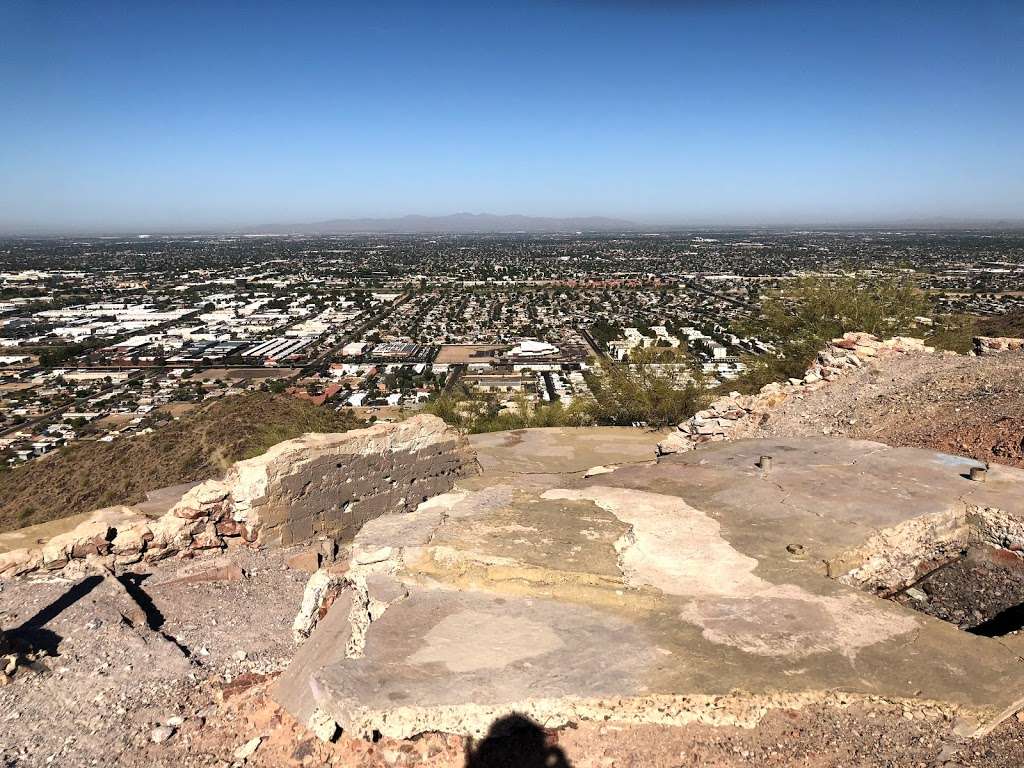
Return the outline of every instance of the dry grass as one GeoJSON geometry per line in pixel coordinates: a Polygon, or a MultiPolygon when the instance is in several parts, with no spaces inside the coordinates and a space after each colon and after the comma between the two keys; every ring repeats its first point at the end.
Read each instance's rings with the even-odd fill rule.
{"type": "Polygon", "coordinates": [[[217,400],[157,429],[153,434],[106,443],[77,443],[53,455],[0,474],[0,532],[117,504],[134,503],[144,500],[147,490],[219,476],[233,461],[258,455],[275,443],[309,432],[338,432],[359,426],[352,416],[336,413],[287,396],[254,393],[217,400]]]}

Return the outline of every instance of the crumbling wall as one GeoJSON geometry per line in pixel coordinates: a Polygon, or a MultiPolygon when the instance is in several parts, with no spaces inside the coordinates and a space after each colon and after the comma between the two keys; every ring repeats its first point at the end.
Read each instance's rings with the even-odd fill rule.
{"type": "Polygon", "coordinates": [[[288,545],[325,533],[349,538],[367,521],[383,515],[411,511],[428,498],[451,489],[456,479],[476,469],[476,458],[465,437],[434,416],[422,415],[406,421],[338,435],[311,435],[283,443],[262,456],[236,464],[224,482],[230,486],[235,516],[260,527],[262,540],[288,545]]]}
{"type": "Polygon", "coordinates": [[[1000,337],[975,337],[973,340],[973,348],[976,355],[989,355],[1007,352],[1024,351],[1024,339],[1020,338],[1000,337]]]}
{"type": "Polygon", "coordinates": [[[911,586],[928,573],[961,556],[971,545],[982,545],[1015,553],[1024,551],[1024,521],[1002,509],[971,504],[961,503],[950,510],[910,519],[894,527],[877,531],[861,545],[826,562],[829,576],[887,598],[911,586]]]}
{"type": "Polygon", "coordinates": [[[341,538],[349,537],[366,521],[382,515],[409,511],[428,498],[451,489],[459,477],[479,471],[474,452],[465,437],[436,417],[422,414],[405,421],[334,434],[310,434],[275,445],[266,454],[234,464],[223,479],[206,481],[186,492],[166,514],[154,520],[127,506],[95,511],[84,523],[38,547],[0,553],[0,578],[43,569],[53,571],[98,557],[107,567],[154,561],[173,556],[190,557],[203,550],[222,550],[233,537],[249,543],[292,544],[325,534],[341,538]]]}
{"type": "Polygon", "coordinates": [[[730,439],[741,421],[752,418],[759,419],[765,417],[768,412],[792,397],[826,386],[830,382],[862,367],[872,358],[906,353],[931,353],[935,351],[918,338],[896,337],[883,341],[868,333],[846,333],[843,337],[833,340],[823,349],[801,379],[791,379],[785,383],[772,383],[765,385],[756,395],[744,395],[734,392],[712,402],[708,408],[679,424],[677,430],[658,444],[657,451],[660,455],[690,451],[703,443],[730,439]]]}

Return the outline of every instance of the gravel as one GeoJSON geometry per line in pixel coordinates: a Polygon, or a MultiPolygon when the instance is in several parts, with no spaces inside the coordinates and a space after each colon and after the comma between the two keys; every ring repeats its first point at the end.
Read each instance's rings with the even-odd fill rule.
{"type": "Polygon", "coordinates": [[[733,437],[810,436],[832,435],[879,441],[890,445],[920,447],[971,457],[980,461],[1024,467],[1024,353],[1007,353],[988,357],[952,356],[936,354],[911,354],[881,358],[827,386],[788,401],[772,411],[763,424],[744,423],[733,437]]]}

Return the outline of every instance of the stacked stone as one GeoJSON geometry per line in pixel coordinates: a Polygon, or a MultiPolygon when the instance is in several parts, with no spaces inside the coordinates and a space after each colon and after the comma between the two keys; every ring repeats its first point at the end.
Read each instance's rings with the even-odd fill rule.
{"type": "Polygon", "coordinates": [[[425,498],[450,490],[457,478],[478,470],[475,455],[465,437],[436,417],[421,415],[397,424],[383,424],[339,434],[310,435],[280,443],[261,456],[235,463],[223,480],[208,480],[187,491],[166,514],[154,520],[125,505],[97,510],[74,529],[54,537],[40,547],[15,550],[0,555],[0,579],[40,570],[57,571],[69,566],[94,563],[109,569],[176,556],[189,557],[205,550],[223,550],[231,539],[253,542],[281,543],[280,531],[294,509],[336,527],[319,531],[309,524],[305,538],[292,537],[285,544],[308,539],[319,533],[332,534],[342,530],[345,513],[353,505],[358,511],[356,522],[392,512],[411,511],[425,498]],[[365,508],[349,503],[348,490],[362,485],[384,490],[368,496],[365,508]],[[351,476],[361,466],[362,477],[351,476]],[[309,490],[319,483],[317,495],[309,490]]]}
{"type": "Polygon", "coordinates": [[[935,351],[919,339],[907,337],[895,337],[883,341],[868,333],[852,332],[830,342],[819,354],[802,379],[794,378],[785,383],[771,383],[764,386],[758,394],[745,396],[735,391],[712,402],[708,408],[699,412],[679,425],[676,431],[657,445],[659,455],[689,451],[704,443],[729,439],[740,422],[753,418],[762,422],[767,419],[769,412],[792,396],[815,390],[861,367],[872,358],[894,354],[929,353],[935,351]]]}
{"type": "Polygon", "coordinates": [[[790,381],[796,384],[812,384],[822,380],[830,381],[863,366],[865,362],[877,356],[895,353],[927,353],[934,352],[933,348],[926,346],[922,340],[909,337],[895,337],[882,341],[868,333],[847,333],[841,338],[832,340],[818,355],[816,360],[809,368],[803,379],[790,381]]]}
{"type": "Polygon", "coordinates": [[[1020,338],[1000,337],[974,337],[973,342],[975,355],[987,355],[1024,350],[1024,339],[1020,338]]]}
{"type": "Polygon", "coordinates": [[[96,562],[108,568],[130,565],[142,561],[153,562],[173,555],[211,549],[224,549],[227,537],[240,537],[249,542],[256,540],[257,530],[234,518],[226,487],[219,481],[208,481],[188,491],[169,512],[159,518],[153,519],[124,506],[101,509],[70,531],[53,537],[41,547],[16,550],[0,555],[0,578],[14,576],[38,570],[58,571],[75,562],[96,562]]]}

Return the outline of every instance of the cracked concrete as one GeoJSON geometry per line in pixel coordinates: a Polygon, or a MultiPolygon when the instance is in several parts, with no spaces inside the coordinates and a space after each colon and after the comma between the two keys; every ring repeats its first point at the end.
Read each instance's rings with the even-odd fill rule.
{"type": "Polygon", "coordinates": [[[690,598],[680,612],[681,618],[702,627],[704,637],[718,643],[735,645],[752,654],[801,656],[830,651],[856,656],[856,650],[916,629],[916,622],[910,617],[892,615],[874,601],[855,594],[821,597],[792,584],[775,585],[753,574],[759,561],[735,550],[721,536],[719,523],[676,497],[628,489],[593,486],[583,490],[552,489],[541,497],[592,501],[631,526],[626,539],[615,542],[624,579],[631,587],[652,586],[667,595],[690,598]]]}
{"type": "Polygon", "coordinates": [[[982,485],[965,478],[972,461],[933,452],[834,439],[763,440],[716,444],[652,463],[630,442],[596,451],[590,430],[542,430],[540,436],[505,434],[474,443],[485,471],[410,513],[371,520],[354,538],[352,560],[355,578],[373,576],[387,609],[369,612],[360,655],[352,657],[337,646],[353,632],[349,615],[358,590],[350,590],[328,612],[278,685],[278,698],[301,719],[330,717],[352,734],[407,737],[428,729],[480,735],[497,716],[516,710],[552,726],[579,719],[752,725],[769,710],[844,697],[851,701],[881,700],[935,708],[966,718],[980,733],[1017,709],[1024,694],[1020,671],[1024,640],[1014,635],[996,640],[975,636],[834,578],[863,567],[873,545],[907,526],[925,543],[956,536],[984,517],[989,539],[1017,537],[1024,514],[1024,471],[999,468],[982,485]],[[509,448],[529,441],[540,449],[524,458],[509,448]],[[761,454],[774,457],[770,473],[755,466],[761,454]],[[587,470],[598,465],[616,469],[587,476],[587,470]]]}

